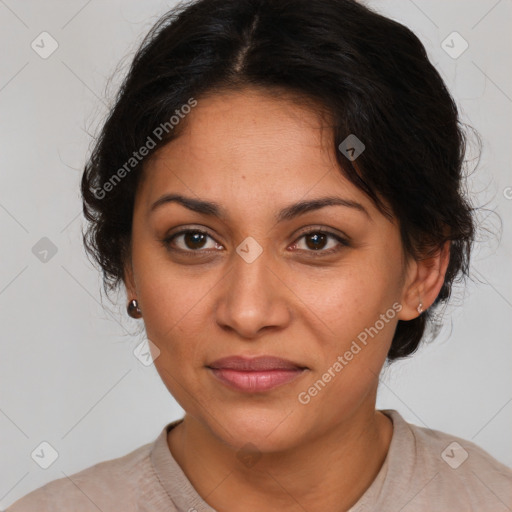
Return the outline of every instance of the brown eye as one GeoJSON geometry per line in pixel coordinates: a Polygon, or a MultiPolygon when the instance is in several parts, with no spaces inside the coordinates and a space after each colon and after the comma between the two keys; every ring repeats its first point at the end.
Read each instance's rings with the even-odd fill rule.
{"type": "Polygon", "coordinates": [[[305,236],[306,244],[310,249],[315,250],[324,249],[328,236],[322,233],[315,233],[305,236]]]}
{"type": "Polygon", "coordinates": [[[344,247],[348,247],[349,245],[348,241],[336,234],[324,231],[315,230],[317,231],[310,231],[302,234],[298,240],[293,245],[294,248],[302,252],[310,253],[315,256],[319,256],[331,254],[339,251],[344,247]],[[304,240],[304,244],[299,243],[300,240],[304,240]]]}
{"type": "Polygon", "coordinates": [[[208,236],[204,234],[199,232],[188,232],[182,235],[183,240],[187,248],[194,249],[198,249],[203,248],[207,237],[208,236]]]}
{"type": "Polygon", "coordinates": [[[192,253],[197,252],[205,252],[210,249],[217,249],[221,246],[215,242],[209,234],[200,230],[183,230],[164,239],[162,242],[167,249],[171,251],[179,251],[192,253]],[[210,246],[208,246],[208,240],[211,239],[210,246]]]}

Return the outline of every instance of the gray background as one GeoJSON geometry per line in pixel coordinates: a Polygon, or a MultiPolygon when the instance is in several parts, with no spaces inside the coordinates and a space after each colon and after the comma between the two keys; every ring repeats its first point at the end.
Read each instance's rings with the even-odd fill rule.
{"type": "MultiPolygon", "coordinates": [[[[166,423],[183,414],[162,383],[154,367],[142,365],[132,352],[144,338],[137,334],[137,323],[125,315],[125,297],[121,295],[116,307],[100,296],[100,275],[86,258],[81,242],[82,223],[79,182],[85,157],[118,83],[144,33],[174,2],[152,1],[42,1],[0,0],[0,37],[3,55],[0,64],[0,170],[2,179],[0,193],[1,262],[0,271],[0,304],[2,335],[0,369],[0,509],[47,482],[71,474],[101,461],[117,457],[153,440],[166,423]],[[30,454],[45,440],[58,451],[58,459],[47,469],[40,468],[30,454]],[[30,45],[45,30],[59,43],[56,51],[44,60],[30,45]],[[119,71],[106,91],[107,81],[119,65],[119,71]]],[[[397,363],[383,373],[377,407],[398,409],[408,421],[472,440],[505,464],[512,465],[512,391],[511,352],[512,326],[511,253],[512,177],[510,171],[511,115],[512,106],[511,59],[512,0],[373,0],[366,3],[412,29],[420,37],[460,107],[463,119],[477,129],[485,143],[480,163],[469,184],[477,204],[487,206],[478,216],[490,233],[481,230],[472,265],[473,283],[456,291],[438,339],[409,360],[397,363]],[[457,58],[448,55],[441,44],[455,30],[469,43],[469,48],[457,58]],[[500,228],[499,216],[503,221],[501,241],[491,234],[500,228]]],[[[456,52],[463,47],[453,37],[447,42],[456,52]]]]}

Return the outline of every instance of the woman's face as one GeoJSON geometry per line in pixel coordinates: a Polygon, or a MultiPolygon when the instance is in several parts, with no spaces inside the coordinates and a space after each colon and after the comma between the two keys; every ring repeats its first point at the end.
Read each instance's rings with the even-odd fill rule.
{"type": "Polygon", "coordinates": [[[263,452],[294,447],[338,426],[347,419],[374,412],[377,383],[398,320],[415,318],[414,309],[401,305],[415,264],[404,275],[401,242],[397,225],[388,221],[365,195],[341,175],[336,162],[329,129],[323,127],[317,114],[295,103],[250,90],[202,98],[187,116],[187,130],[148,161],[135,203],[132,237],[132,269],[127,274],[128,297],[138,299],[149,340],[159,348],[155,365],[166,386],[187,413],[220,439],[236,448],[250,442],[263,452]],[[292,362],[250,373],[216,361],[233,356],[249,359],[266,355],[292,362]],[[196,212],[177,201],[156,201],[170,194],[182,196],[195,205],[202,202],[215,203],[217,212],[211,207],[196,212]],[[293,207],[328,197],[347,202],[318,208],[293,207]]]}

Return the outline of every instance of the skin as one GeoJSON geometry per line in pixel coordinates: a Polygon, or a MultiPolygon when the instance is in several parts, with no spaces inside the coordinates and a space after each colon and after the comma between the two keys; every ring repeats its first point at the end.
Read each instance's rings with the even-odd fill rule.
{"type": "Polygon", "coordinates": [[[165,385],[186,412],[183,422],[168,433],[168,448],[200,495],[215,509],[225,511],[262,511],[303,511],[348,510],[368,488],[384,462],[394,429],[389,418],[375,409],[378,376],[385,361],[398,320],[415,319],[420,300],[426,310],[440,292],[449,259],[448,245],[428,260],[405,259],[397,223],[384,217],[367,197],[339,173],[329,129],[317,112],[290,99],[272,97],[267,90],[246,89],[203,97],[187,117],[184,132],[145,163],[145,176],[135,197],[131,261],[127,262],[124,280],[129,298],[138,299],[148,338],[160,350],[155,365],[165,385]],[[297,362],[309,369],[292,382],[266,392],[250,394],[234,391],[215,379],[205,365],[228,355],[273,355],[297,362]],[[397,302],[403,307],[308,404],[299,403],[298,396],[319,379],[365,328],[371,326],[397,302]],[[370,217],[357,209],[332,205],[276,224],[276,211],[298,201],[334,195],[362,203],[370,217]],[[215,201],[227,210],[224,220],[192,211],[177,203],[168,203],[150,212],[151,205],[165,193],[175,193],[198,199],[215,201]],[[329,236],[316,252],[309,237],[302,236],[302,228],[319,228],[350,237],[348,247],[329,236]],[[209,235],[199,244],[179,236],[167,248],[161,241],[184,228],[206,230],[209,235]],[[235,250],[250,235],[264,251],[249,264],[235,250]],[[259,457],[254,464],[245,464],[239,455],[247,450],[247,442],[259,457]],[[338,247],[340,251],[324,256],[317,253],[338,247]]]}

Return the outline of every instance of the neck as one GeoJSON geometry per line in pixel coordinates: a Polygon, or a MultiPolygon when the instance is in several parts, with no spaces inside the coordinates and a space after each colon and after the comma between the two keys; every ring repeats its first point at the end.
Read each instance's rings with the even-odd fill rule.
{"type": "Polygon", "coordinates": [[[204,425],[188,415],[168,435],[168,444],[173,456],[198,493],[215,509],[229,511],[239,510],[240,503],[244,503],[244,512],[275,511],[284,512],[302,510],[314,511],[327,510],[346,511],[358,501],[376,477],[386,457],[393,431],[391,419],[373,408],[367,411],[360,411],[351,418],[307,442],[288,450],[275,453],[257,454],[241,461],[240,452],[225,444],[204,425]]]}

